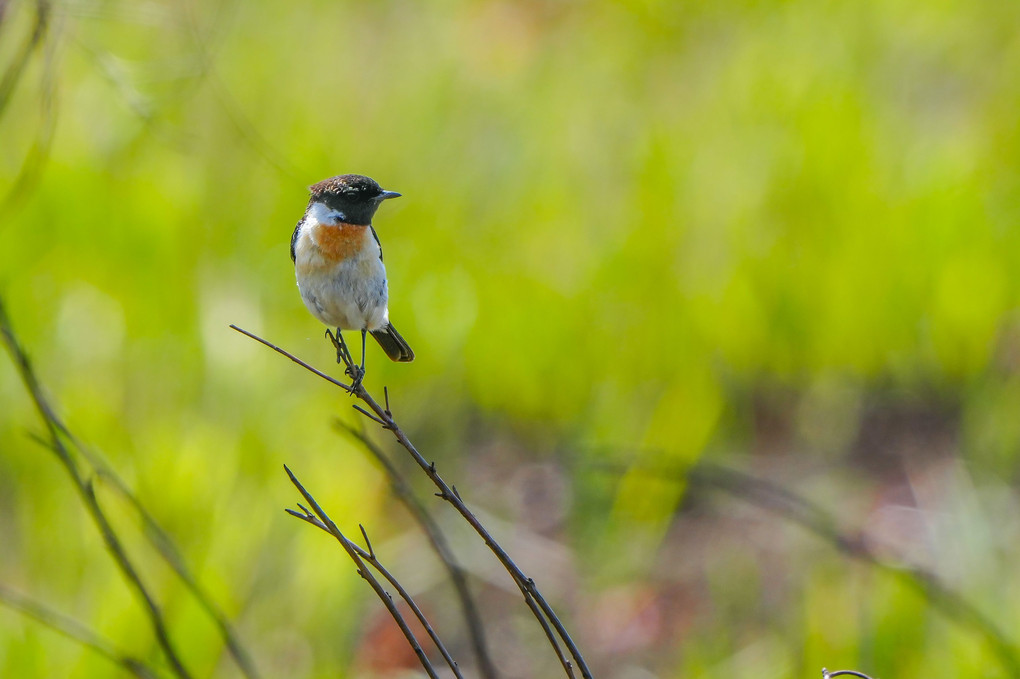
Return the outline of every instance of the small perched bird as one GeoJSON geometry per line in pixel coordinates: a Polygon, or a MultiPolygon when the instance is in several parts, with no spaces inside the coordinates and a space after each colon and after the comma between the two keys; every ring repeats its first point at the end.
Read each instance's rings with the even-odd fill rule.
{"type": "Polygon", "coordinates": [[[380,241],[372,223],[372,218],[382,201],[401,196],[398,192],[383,190],[376,181],[362,175],[348,174],[328,178],[310,187],[311,196],[304,214],[293,232],[290,250],[302,299],[312,314],[325,324],[336,328],[336,337],[326,330],[337,351],[338,362],[345,361],[353,379],[352,390],[360,384],[365,372],[365,338],[369,331],[392,361],[407,362],[414,360],[414,352],[388,320],[388,288],[380,241]],[[360,373],[356,368],[341,334],[341,330],[361,330],[362,350],[360,373]]]}

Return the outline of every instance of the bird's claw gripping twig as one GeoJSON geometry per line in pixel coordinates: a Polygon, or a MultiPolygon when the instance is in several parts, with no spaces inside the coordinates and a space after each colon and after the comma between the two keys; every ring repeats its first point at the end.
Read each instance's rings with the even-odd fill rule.
{"type": "Polygon", "coordinates": [[[353,395],[358,389],[360,387],[365,375],[365,371],[357,365],[353,363],[345,369],[345,374],[353,379],[350,386],[350,390],[349,394],[353,396],[353,395]]]}
{"type": "Polygon", "coordinates": [[[349,392],[351,395],[361,386],[365,373],[364,369],[354,361],[352,356],[339,328],[338,327],[335,333],[329,329],[326,330],[325,335],[332,343],[337,353],[337,363],[345,366],[344,374],[352,379],[349,392]]]}

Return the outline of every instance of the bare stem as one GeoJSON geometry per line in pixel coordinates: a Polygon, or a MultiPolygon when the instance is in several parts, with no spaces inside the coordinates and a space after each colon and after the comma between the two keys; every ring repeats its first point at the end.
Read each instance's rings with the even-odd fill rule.
{"type": "MultiPolygon", "coordinates": [[[[142,521],[146,538],[170,567],[213,621],[223,638],[228,650],[244,676],[250,679],[258,679],[259,675],[251,658],[226,615],[202,586],[187,565],[171,538],[126,484],[102,458],[79,441],[59,420],[56,424],[95,469],[95,474],[98,479],[109,483],[135,509],[142,521]]],[[[32,437],[40,444],[56,452],[51,442],[43,437],[32,437]]]]}

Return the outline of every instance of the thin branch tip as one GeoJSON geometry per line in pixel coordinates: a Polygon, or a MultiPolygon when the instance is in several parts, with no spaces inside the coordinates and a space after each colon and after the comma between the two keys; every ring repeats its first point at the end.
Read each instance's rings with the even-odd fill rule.
{"type": "Polygon", "coordinates": [[[375,559],[375,554],[371,542],[363,525],[359,523],[359,527],[363,535],[370,558],[375,559]]]}

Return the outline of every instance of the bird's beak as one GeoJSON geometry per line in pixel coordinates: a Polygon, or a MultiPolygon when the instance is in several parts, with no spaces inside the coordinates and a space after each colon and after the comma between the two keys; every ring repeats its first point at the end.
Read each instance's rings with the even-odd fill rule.
{"type": "Polygon", "coordinates": [[[403,194],[393,191],[384,191],[376,198],[380,202],[384,200],[399,197],[403,194]]]}

